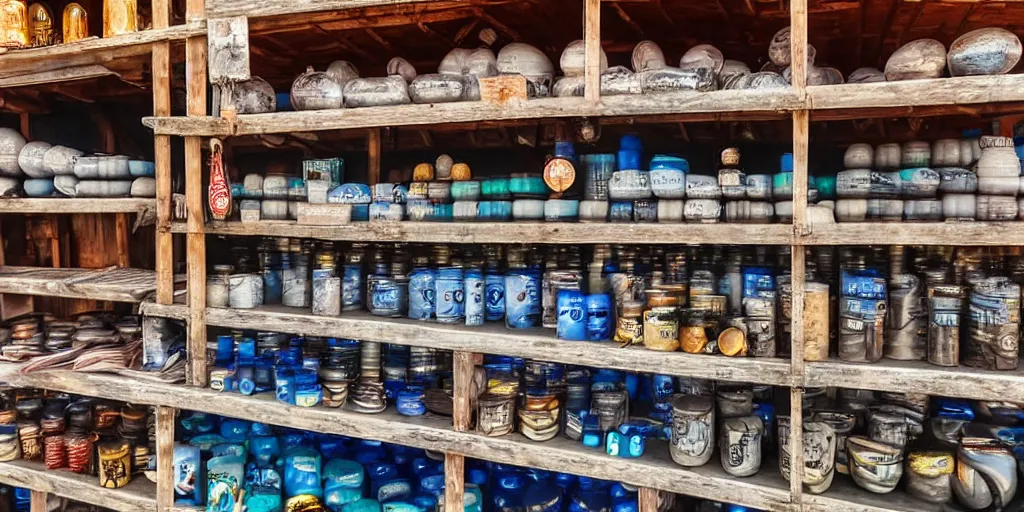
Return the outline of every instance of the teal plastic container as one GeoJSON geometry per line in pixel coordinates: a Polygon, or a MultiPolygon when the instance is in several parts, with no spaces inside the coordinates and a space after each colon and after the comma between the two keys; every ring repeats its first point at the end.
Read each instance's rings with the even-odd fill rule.
{"type": "Polygon", "coordinates": [[[515,174],[510,178],[509,187],[509,191],[514,198],[546,198],[550,191],[541,176],[528,174],[515,174]]]}
{"type": "Polygon", "coordinates": [[[492,177],[484,180],[481,184],[481,194],[484,199],[495,200],[506,200],[511,199],[510,186],[510,179],[507,177],[492,177]]]}

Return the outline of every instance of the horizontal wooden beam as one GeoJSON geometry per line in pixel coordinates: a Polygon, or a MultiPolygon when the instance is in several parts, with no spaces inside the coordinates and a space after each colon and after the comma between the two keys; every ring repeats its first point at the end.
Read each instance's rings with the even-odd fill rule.
{"type": "Polygon", "coordinates": [[[361,8],[399,5],[426,2],[431,0],[206,0],[205,5],[206,16],[213,18],[237,16],[261,17],[322,11],[338,11],[361,8]]]}
{"type": "Polygon", "coordinates": [[[1024,222],[1011,221],[1009,222],[950,222],[918,223],[900,222],[815,224],[809,225],[809,233],[796,239],[798,245],[933,245],[970,246],[989,246],[1024,245],[1024,222]]]}
{"type": "Polygon", "coordinates": [[[155,485],[143,476],[137,474],[126,487],[119,489],[110,489],[99,486],[99,479],[95,476],[74,473],[66,470],[47,470],[42,462],[18,460],[0,463],[0,483],[12,486],[25,488],[121,512],[151,512],[156,510],[155,485]]]}
{"type": "Polygon", "coordinates": [[[835,474],[833,482],[828,491],[823,494],[817,495],[805,492],[802,496],[802,512],[933,512],[938,510],[935,504],[930,504],[910,496],[901,490],[883,494],[872,493],[856,485],[849,475],[835,474]]]}
{"type": "Polygon", "coordinates": [[[951,113],[958,113],[955,108],[961,105],[1024,101],[1024,75],[992,75],[886,82],[816,86],[807,87],[808,110],[895,107],[937,105],[947,105],[952,108],[951,113]]]}
{"type": "Polygon", "coordinates": [[[808,387],[837,387],[883,391],[898,390],[902,392],[971,399],[1024,402],[1024,371],[989,371],[964,367],[945,367],[933,365],[925,361],[900,361],[885,359],[881,362],[870,364],[857,364],[835,360],[824,362],[806,362],[804,384],[808,387]]]}
{"type": "Polygon", "coordinates": [[[21,214],[68,214],[91,213],[129,213],[142,212],[149,209],[155,209],[156,204],[155,199],[139,198],[88,198],[2,198],[0,202],[0,213],[21,214]]]}
{"type": "MultiPolygon", "coordinates": [[[[734,224],[730,223],[710,224],[632,223],[481,222],[441,223],[429,222],[360,222],[336,226],[309,226],[290,221],[262,221],[252,223],[230,222],[211,222],[204,227],[207,234],[226,236],[264,236],[310,238],[333,241],[489,244],[528,243],[561,244],[651,244],[655,243],[753,245],[788,245],[792,243],[792,227],[788,224],[734,224]]],[[[174,223],[171,232],[184,233],[187,228],[183,223],[174,223]]]]}
{"type": "MultiPolygon", "coordinates": [[[[681,352],[653,354],[644,348],[621,348],[614,342],[586,342],[558,340],[553,329],[509,330],[498,324],[475,327],[429,323],[412,320],[377,317],[365,312],[346,313],[338,317],[314,316],[307,310],[280,306],[264,306],[254,309],[206,308],[206,325],[240,329],[255,329],[302,335],[346,338],[457,351],[506,355],[570,364],[729,381],[789,386],[794,383],[787,360],[772,358],[732,358],[690,354],[681,352]]],[[[187,308],[183,305],[162,305],[146,302],[141,307],[142,314],[180,319],[187,317],[187,308]]]]}
{"type": "Polygon", "coordinates": [[[604,97],[597,104],[581,98],[546,98],[506,104],[493,104],[485,102],[462,102],[442,104],[417,104],[377,107],[240,115],[232,122],[216,117],[147,117],[142,120],[158,134],[190,136],[216,136],[247,135],[425,125],[480,121],[497,121],[541,118],[641,116],[675,113],[694,120],[700,120],[701,116],[714,115],[716,119],[729,119],[721,114],[734,113],[747,120],[758,113],[766,119],[779,119],[779,113],[801,106],[789,89],[772,90],[724,91],[701,93],[692,91],[671,93],[604,97]]]}
{"type": "Polygon", "coordinates": [[[182,39],[206,34],[206,20],[198,20],[184,25],[177,25],[162,29],[152,29],[105,38],[95,37],[70,43],[36,48],[13,50],[0,54],[0,78],[6,78],[29,73],[37,73],[70,67],[104,63],[115,59],[148,54],[153,43],[182,39]]]}

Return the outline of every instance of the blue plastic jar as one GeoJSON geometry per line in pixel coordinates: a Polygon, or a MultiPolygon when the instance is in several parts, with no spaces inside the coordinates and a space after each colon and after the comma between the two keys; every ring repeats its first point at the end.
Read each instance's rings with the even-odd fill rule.
{"type": "Polygon", "coordinates": [[[496,266],[492,266],[487,269],[485,276],[485,319],[488,321],[499,321],[503,319],[505,314],[505,299],[504,276],[502,272],[496,266]]]}
{"type": "Polygon", "coordinates": [[[557,319],[556,334],[559,339],[578,341],[583,341],[587,339],[587,319],[585,299],[583,293],[578,290],[563,289],[558,291],[556,303],[557,311],[557,319]]]}
{"type": "Polygon", "coordinates": [[[586,312],[587,318],[586,333],[588,341],[604,341],[611,338],[612,330],[612,303],[609,294],[598,293],[600,294],[590,294],[586,296],[586,312]]]}
{"type": "Polygon", "coordinates": [[[368,277],[368,287],[367,294],[369,302],[369,309],[372,314],[378,316],[397,318],[406,315],[409,303],[409,282],[407,278],[401,277],[393,278],[389,276],[373,275],[368,277]]]}
{"type": "Polygon", "coordinates": [[[512,269],[505,275],[505,311],[506,327],[513,329],[536,327],[540,325],[541,315],[540,284],[540,272],[526,269],[512,269]]]}
{"type": "Polygon", "coordinates": [[[423,320],[430,320],[434,318],[435,314],[435,288],[436,272],[430,268],[422,267],[414,269],[409,276],[409,299],[408,316],[410,319],[423,320]]]}
{"type": "Polygon", "coordinates": [[[485,297],[484,280],[482,272],[477,269],[469,269],[465,271],[464,280],[465,317],[467,326],[478,326],[483,324],[485,316],[485,297]]]}
{"type": "Polygon", "coordinates": [[[437,322],[450,324],[464,322],[465,304],[463,272],[462,268],[456,267],[446,267],[438,270],[435,287],[436,313],[437,322]]]}
{"type": "Polygon", "coordinates": [[[342,310],[346,311],[361,310],[363,305],[362,293],[364,280],[362,264],[345,264],[343,267],[342,292],[342,310]]]}
{"type": "Polygon", "coordinates": [[[608,201],[608,183],[616,169],[616,156],[613,154],[591,154],[581,156],[586,171],[584,191],[584,198],[589,200],[608,201]]]}
{"type": "Polygon", "coordinates": [[[398,392],[396,399],[396,406],[398,413],[407,416],[419,416],[426,413],[426,408],[423,402],[424,395],[422,387],[410,387],[406,389],[398,392]]]}

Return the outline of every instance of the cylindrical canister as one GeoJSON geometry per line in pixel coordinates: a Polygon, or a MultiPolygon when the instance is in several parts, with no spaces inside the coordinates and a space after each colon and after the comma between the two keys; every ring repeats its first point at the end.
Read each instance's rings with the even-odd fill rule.
{"type": "Polygon", "coordinates": [[[963,304],[966,294],[966,290],[963,286],[949,285],[933,286],[929,291],[928,308],[928,361],[932,364],[943,366],[958,366],[960,359],[960,329],[963,304]]]}
{"type": "Polygon", "coordinates": [[[643,314],[643,344],[646,349],[661,351],[675,351],[679,349],[679,323],[677,306],[659,306],[646,309],[643,314]]]}
{"type": "Polygon", "coordinates": [[[587,339],[587,316],[585,299],[582,291],[570,289],[560,289],[557,295],[557,318],[556,333],[558,338],[567,340],[582,341],[587,339]]]}
{"type": "Polygon", "coordinates": [[[884,325],[886,310],[886,304],[884,300],[854,298],[845,296],[840,298],[840,329],[838,354],[840,359],[851,362],[875,362],[881,359],[883,355],[884,325]]]}
{"type": "Polygon", "coordinates": [[[483,325],[485,317],[485,293],[484,278],[482,272],[476,269],[470,269],[465,271],[464,278],[464,292],[465,306],[464,311],[467,326],[476,326],[483,325]]]}
{"type": "Polygon", "coordinates": [[[856,413],[843,411],[820,411],[813,414],[812,419],[813,421],[827,424],[832,427],[836,435],[836,446],[835,471],[841,474],[848,474],[848,469],[847,464],[846,439],[853,431],[857,425],[857,417],[856,413]]]}
{"type": "Polygon", "coordinates": [[[447,267],[439,270],[435,285],[436,289],[435,295],[437,320],[441,323],[461,323],[464,319],[465,297],[463,269],[455,267],[447,267]]]}
{"type": "Polygon", "coordinates": [[[1005,277],[995,277],[976,280],[972,284],[969,296],[968,338],[966,343],[963,363],[968,366],[992,370],[1013,370],[1018,368],[1020,329],[1020,286],[1011,282],[1005,277]]]}
{"type": "Polygon", "coordinates": [[[338,316],[341,312],[341,278],[337,277],[324,277],[315,275],[319,271],[314,271],[314,276],[312,282],[312,314],[320,316],[338,316]]]}
{"type": "Polygon", "coordinates": [[[132,470],[131,463],[131,443],[126,440],[115,440],[98,445],[99,466],[98,470],[100,485],[106,488],[120,488],[126,486],[131,479],[132,470]]]}
{"type": "Polygon", "coordinates": [[[611,298],[608,294],[602,293],[593,293],[585,296],[587,322],[586,327],[587,340],[592,341],[604,341],[610,339],[612,334],[612,317],[613,319],[611,298]]]}
{"type": "Polygon", "coordinates": [[[738,477],[751,476],[759,471],[762,458],[762,447],[761,440],[764,428],[761,418],[755,415],[727,419],[722,421],[720,436],[720,450],[722,466],[726,473],[738,477]]]}
{"type": "Polygon", "coordinates": [[[694,467],[706,464],[711,458],[715,443],[714,429],[715,425],[714,404],[712,399],[703,396],[685,395],[675,395],[671,401],[672,405],[672,423],[670,441],[670,454],[673,460],[678,464],[685,467],[694,467]]]}
{"type": "Polygon", "coordinates": [[[263,304],[263,281],[260,275],[252,273],[246,273],[244,274],[234,274],[229,277],[229,305],[232,308],[243,309],[250,309],[263,304]]]}
{"type": "Polygon", "coordinates": [[[868,419],[868,436],[871,440],[896,447],[902,450],[906,447],[908,440],[908,428],[907,421],[904,417],[899,415],[880,412],[873,412],[868,419]]]}
{"type": "Polygon", "coordinates": [[[893,274],[889,280],[889,304],[885,334],[885,357],[898,360],[920,360],[925,358],[927,345],[926,312],[924,300],[924,288],[919,277],[912,274],[893,274]]]}
{"type": "MultiPolygon", "coordinates": [[[[804,457],[803,486],[806,491],[812,494],[820,494],[828,490],[834,477],[835,471],[836,437],[835,432],[829,424],[821,422],[810,421],[803,423],[803,451],[804,457]]],[[[779,416],[777,420],[779,437],[779,462],[780,472],[788,482],[791,476],[790,437],[790,416],[779,416]]]]}
{"type": "Polygon", "coordinates": [[[907,454],[907,492],[917,498],[932,503],[948,503],[952,497],[951,478],[956,465],[953,453],[916,451],[907,454]]]}
{"type": "Polygon", "coordinates": [[[804,311],[804,361],[824,361],[828,359],[829,351],[830,328],[829,285],[824,283],[808,282],[805,286],[804,311]]]}
{"type": "Polygon", "coordinates": [[[862,436],[852,436],[847,439],[847,449],[850,474],[857,485],[871,492],[882,494],[890,492],[896,487],[903,473],[903,452],[900,448],[871,440],[862,436]]]}

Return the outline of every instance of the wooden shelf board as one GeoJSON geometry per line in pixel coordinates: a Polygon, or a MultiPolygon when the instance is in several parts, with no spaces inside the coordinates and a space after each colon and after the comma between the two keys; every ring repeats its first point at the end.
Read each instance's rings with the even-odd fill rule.
{"type": "MultiPolygon", "coordinates": [[[[261,221],[252,223],[232,222],[212,222],[205,225],[204,233],[212,235],[296,237],[339,241],[492,244],[523,243],[568,244],[576,245],[593,243],[630,244],[672,243],[683,244],[788,245],[793,241],[791,224],[706,224],[628,223],[486,222],[437,223],[433,222],[360,222],[338,226],[316,226],[300,225],[293,221],[261,221]]],[[[172,225],[172,232],[181,233],[187,231],[184,222],[172,225]]]]}
{"type": "Polygon", "coordinates": [[[948,105],[951,113],[957,113],[957,106],[961,105],[1024,101],[1024,74],[958,77],[886,82],[811,86],[807,86],[807,109],[816,111],[835,109],[875,109],[896,107],[948,105]]]}
{"type": "MultiPolygon", "coordinates": [[[[140,302],[154,291],[156,286],[156,276],[154,271],[141,269],[117,268],[94,269],[23,267],[9,266],[0,266],[0,293],[45,296],[120,302],[140,302]]],[[[182,280],[184,276],[178,276],[178,281],[182,280]]]]}
{"type": "Polygon", "coordinates": [[[155,209],[157,200],[149,198],[9,198],[1,198],[0,203],[0,213],[21,214],[65,214],[88,213],[128,213],[141,212],[147,209],[155,209]]]}
{"type": "Polygon", "coordinates": [[[942,245],[985,246],[1024,245],[1024,222],[1012,221],[1008,222],[951,222],[919,223],[899,222],[815,224],[810,226],[810,233],[796,238],[799,245],[942,245]]]}
{"type": "Polygon", "coordinates": [[[670,93],[603,97],[599,103],[589,102],[583,98],[545,98],[506,104],[493,104],[479,101],[438,104],[415,104],[375,107],[239,115],[234,123],[218,117],[146,117],[142,121],[159,135],[210,136],[252,135],[401,126],[431,125],[472,122],[493,122],[526,119],[580,117],[633,117],[657,115],[680,114],[680,120],[780,119],[785,113],[802,105],[790,89],[771,90],[719,91],[703,93],[688,91],[670,93]]]}
{"type": "MultiPolygon", "coordinates": [[[[254,309],[206,308],[206,325],[240,329],[256,329],[303,335],[346,338],[457,351],[506,355],[570,364],[729,381],[789,386],[793,384],[789,360],[780,358],[736,358],[682,353],[654,353],[641,347],[621,348],[614,342],[589,342],[558,340],[551,329],[508,330],[499,322],[479,327],[422,322],[413,320],[377,317],[365,312],[347,312],[338,317],[314,316],[307,310],[282,306],[264,306],[254,309]]],[[[187,306],[162,305],[146,302],[140,308],[143,314],[185,320],[188,315],[187,306]]]]}
{"type": "Polygon", "coordinates": [[[431,0],[304,0],[300,1],[290,0],[206,0],[205,13],[212,18],[239,16],[261,17],[322,11],[336,11],[361,8],[426,2],[431,0]]]}
{"type": "Polygon", "coordinates": [[[837,473],[828,491],[820,495],[811,494],[805,491],[802,498],[803,502],[802,512],[935,512],[943,507],[928,503],[913,497],[904,492],[902,488],[887,494],[876,494],[858,487],[849,476],[837,473]]]}
{"type": "Polygon", "coordinates": [[[66,470],[46,470],[43,463],[23,460],[0,463],[0,483],[25,488],[111,509],[120,512],[151,512],[156,510],[156,486],[142,475],[135,475],[129,485],[120,489],[109,489],[100,486],[98,476],[77,474],[66,470]]]}
{"type": "Polygon", "coordinates": [[[904,392],[961,398],[1018,402],[1024,400],[1024,370],[1008,371],[990,371],[964,367],[944,367],[933,365],[925,361],[900,361],[885,359],[877,363],[867,364],[850,363],[834,360],[823,362],[805,362],[804,386],[819,387],[826,386],[885,391],[897,390],[904,392]]]}
{"type": "Polygon", "coordinates": [[[152,29],[106,38],[96,37],[70,43],[37,48],[11,50],[0,54],[0,74],[3,78],[64,68],[94,64],[102,64],[111,60],[147,54],[153,43],[206,35],[206,20],[196,20],[187,24],[173,26],[163,29],[152,29]]]}

